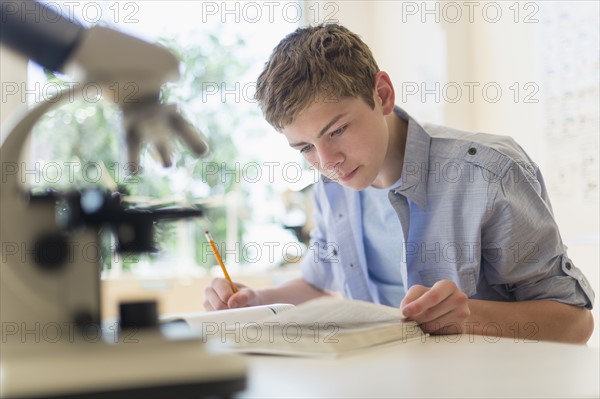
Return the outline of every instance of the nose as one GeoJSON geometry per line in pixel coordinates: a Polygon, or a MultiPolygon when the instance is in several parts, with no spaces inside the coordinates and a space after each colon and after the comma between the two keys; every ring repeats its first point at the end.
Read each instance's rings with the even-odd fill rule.
{"type": "Polygon", "coordinates": [[[331,177],[336,175],[339,168],[344,159],[343,153],[329,143],[322,143],[322,145],[317,147],[318,160],[319,164],[319,168],[322,172],[324,174],[331,177]]]}

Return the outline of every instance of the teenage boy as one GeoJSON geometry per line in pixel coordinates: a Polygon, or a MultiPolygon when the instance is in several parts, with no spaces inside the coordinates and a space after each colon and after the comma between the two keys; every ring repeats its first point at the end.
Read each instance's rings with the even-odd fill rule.
{"type": "Polygon", "coordinates": [[[282,302],[296,304],[336,292],[346,297],[401,307],[406,318],[417,321],[425,331],[434,334],[461,333],[487,334],[579,343],[586,343],[593,330],[592,306],[595,295],[586,279],[568,256],[555,221],[540,170],[510,137],[468,133],[440,126],[421,125],[395,104],[394,88],[387,73],[380,71],[369,49],[357,35],[334,23],[298,29],[283,39],[273,52],[257,82],[257,99],[267,121],[324,176],[314,187],[315,214],[310,249],[302,262],[302,278],[275,288],[255,290],[238,283],[236,295],[225,280],[216,278],[206,290],[205,308],[213,310],[282,302]]]}

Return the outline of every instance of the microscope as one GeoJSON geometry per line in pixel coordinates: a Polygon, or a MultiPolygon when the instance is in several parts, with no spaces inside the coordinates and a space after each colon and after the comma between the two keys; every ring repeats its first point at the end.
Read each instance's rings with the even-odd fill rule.
{"type": "Polygon", "coordinates": [[[0,346],[0,398],[185,398],[230,397],[245,388],[246,370],[240,357],[211,350],[200,336],[163,328],[157,322],[156,302],[121,304],[120,322],[116,334],[105,334],[100,307],[100,259],[86,255],[85,247],[100,248],[100,229],[112,231],[119,252],[142,252],[154,250],[152,228],[158,220],[202,216],[200,209],[146,209],[125,207],[119,194],[92,188],[75,191],[34,193],[25,186],[18,171],[27,137],[41,116],[70,96],[80,99],[86,81],[102,85],[135,84],[136,97],[110,98],[121,108],[129,159],[134,164],[139,162],[139,146],[147,141],[155,146],[165,165],[169,165],[170,143],[177,136],[200,157],[209,151],[205,139],[180,115],[176,106],[161,104],[159,96],[161,85],[179,78],[178,61],[168,50],[114,30],[98,26],[87,29],[59,15],[55,10],[32,0],[2,1],[0,41],[48,69],[67,73],[82,83],[69,95],[46,100],[3,126],[0,159],[3,171],[0,193],[1,259],[0,280],[0,319],[2,331],[0,346]]]}

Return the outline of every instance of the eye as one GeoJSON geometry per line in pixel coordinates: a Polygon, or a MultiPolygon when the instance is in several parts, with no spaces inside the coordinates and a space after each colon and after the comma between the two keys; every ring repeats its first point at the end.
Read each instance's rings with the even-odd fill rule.
{"type": "Polygon", "coordinates": [[[310,151],[313,147],[313,146],[309,144],[310,145],[307,145],[299,150],[301,154],[304,154],[310,151]]]}
{"type": "Polygon", "coordinates": [[[341,135],[343,133],[344,133],[348,126],[348,124],[345,125],[337,129],[330,133],[330,137],[333,137],[341,135]]]}

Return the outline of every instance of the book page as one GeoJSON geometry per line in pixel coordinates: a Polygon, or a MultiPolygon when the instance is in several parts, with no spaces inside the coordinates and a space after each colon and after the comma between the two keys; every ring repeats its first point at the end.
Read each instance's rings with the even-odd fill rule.
{"type": "Polygon", "coordinates": [[[294,308],[283,314],[273,315],[261,322],[276,322],[281,324],[292,323],[296,323],[300,325],[315,325],[315,323],[322,325],[333,323],[341,327],[349,327],[354,328],[363,325],[371,325],[379,323],[384,323],[399,322],[403,320],[404,316],[399,308],[386,306],[363,301],[351,300],[328,297],[323,297],[309,301],[294,308]]]}
{"type": "Polygon", "coordinates": [[[191,329],[201,334],[204,340],[212,345],[223,345],[230,350],[241,352],[301,356],[336,356],[368,347],[396,342],[406,342],[426,336],[415,321],[405,321],[400,309],[373,303],[329,297],[321,297],[296,306],[288,304],[278,304],[208,312],[182,314],[160,318],[164,321],[184,320],[191,329]]]}
{"type": "Polygon", "coordinates": [[[307,302],[281,314],[271,316],[267,318],[239,329],[239,334],[234,334],[233,330],[221,341],[237,352],[300,356],[335,356],[374,346],[392,343],[406,342],[424,338],[426,335],[415,321],[406,321],[399,308],[392,307],[361,301],[324,297],[307,302]]]}
{"type": "Polygon", "coordinates": [[[170,322],[178,320],[184,320],[193,330],[200,331],[204,331],[203,324],[208,323],[224,326],[232,324],[243,325],[260,321],[271,316],[275,316],[294,308],[295,306],[291,304],[273,304],[261,306],[248,307],[233,309],[192,313],[185,313],[173,315],[167,315],[161,318],[161,322],[170,322]]]}

